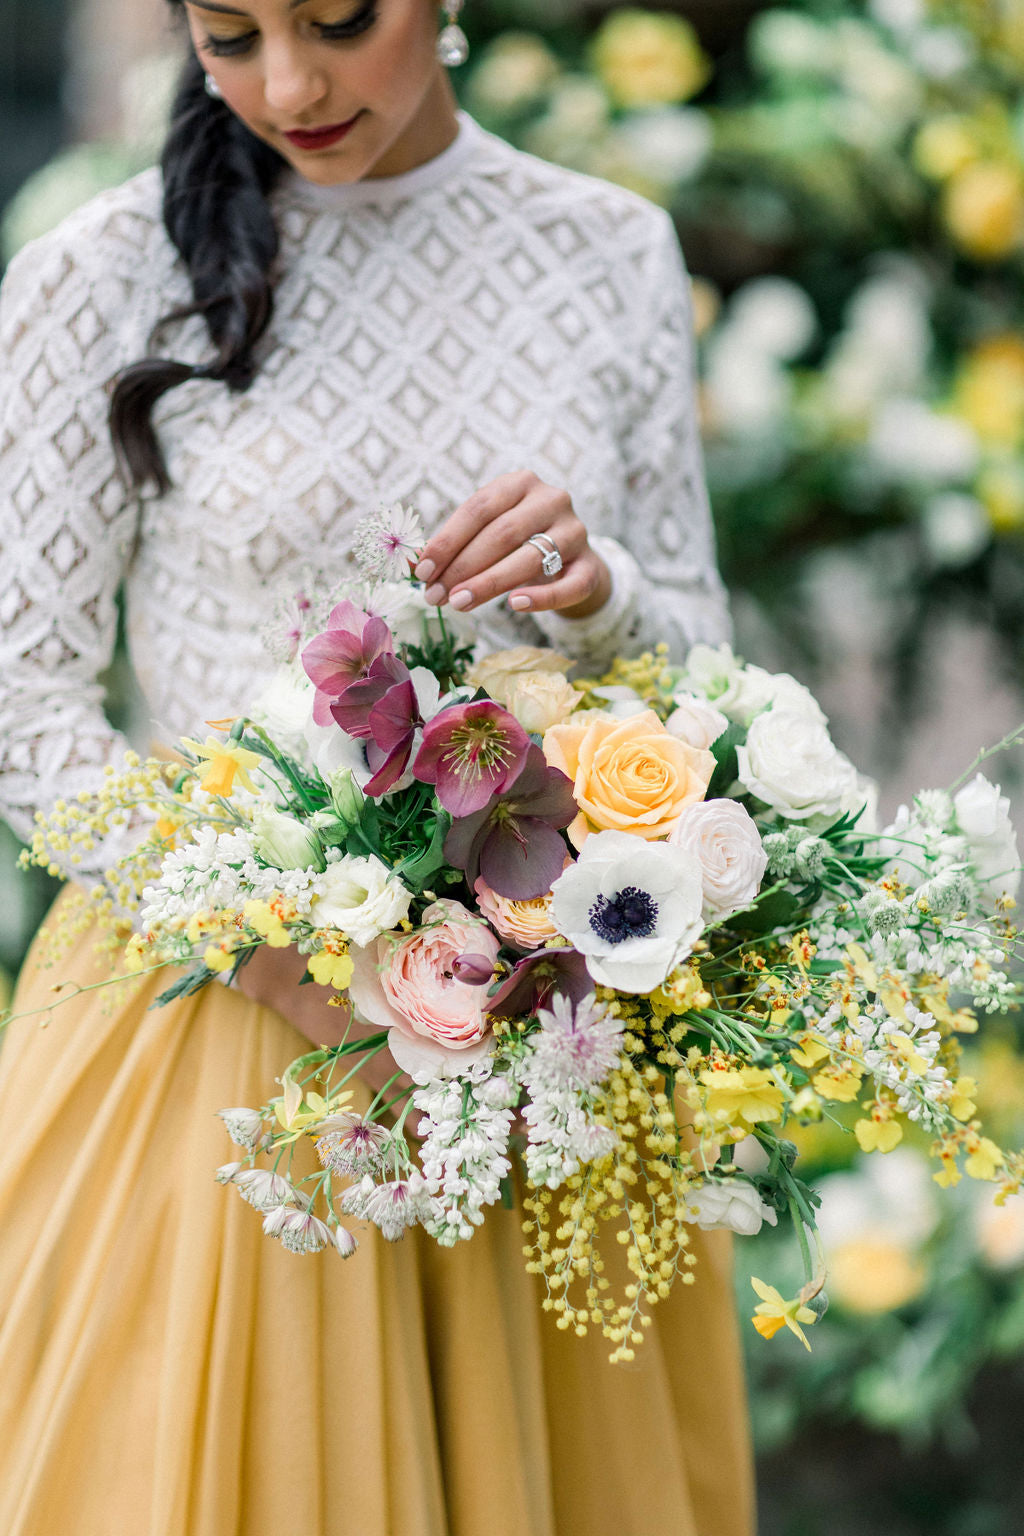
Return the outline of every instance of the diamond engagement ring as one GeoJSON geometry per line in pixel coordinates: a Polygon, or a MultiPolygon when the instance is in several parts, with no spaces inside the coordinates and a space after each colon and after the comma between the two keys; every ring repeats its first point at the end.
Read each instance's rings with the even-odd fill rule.
{"type": "Polygon", "coordinates": [[[548,577],[553,577],[559,574],[563,567],[563,560],[556,544],[546,533],[538,533],[531,536],[524,542],[536,546],[542,557],[542,566],[543,574],[548,577]]]}

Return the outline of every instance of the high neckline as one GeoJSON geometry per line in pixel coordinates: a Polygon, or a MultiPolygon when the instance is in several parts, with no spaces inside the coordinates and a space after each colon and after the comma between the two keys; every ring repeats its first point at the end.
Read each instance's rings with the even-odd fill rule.
{"type": "Polygon", "coordinates": [[[321,185],[310,181],[291,169],[279,184],[291,197],[305,204],[325,209],[340,209],[364,204],[389,205],[444,182],[465,164],[475,151],[483,137],[483,130],[464,110],[457,111],[458,128],[455,138],[440,154],[406,172],[386,177],[368,178],[352,183],[321,185]]]}

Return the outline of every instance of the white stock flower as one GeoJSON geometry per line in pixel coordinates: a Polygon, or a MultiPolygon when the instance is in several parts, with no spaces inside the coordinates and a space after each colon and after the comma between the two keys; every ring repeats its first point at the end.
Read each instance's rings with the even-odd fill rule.
{"type": "Polygon", "coordinates": [[[707,1181],[688,1191],[686,1198],[689,1219],[703,1230],[727,1229],[743,1236],[757,1235],[765,1221],[774,1226],[777,1222],[777,1215],[774,1209],[765,1203],[751,1184],[744,1180],[731,1179],[718,1181],[707,1181]]]}
{"type": "Polygon", "coordinates": [[[767,865],[767,857],[758,828],[744,807],[730,799],[711,799],[686,807],[669,839],[670,844],[690,852],[700,863],[703,882],[703,916],[708,920],[727,916],[752,902],[757,893],[767,865]]]}
{"type": "Polygon", "coordinates": [[[854,802],[858,794],[857,770],[835,746],[822,720],[784,708],[773,708],[757,716],[749,727],[746,743],[737,749],[738,780],[752,795],[790,820],[833,819],[854,802]]]}
{"type": "Polygon", "coordinates": [[[728,716],[698,694],[681,692],[673,697],[674,709],[665,722],[667,731],[698,750],[708,750],[729,726],[728,716]]]}
{"type": "Polygon", "coordinates": [[[552,914],[558,929],[585,958],[589,972],[597,983],[629,992],[648,993],[661,984],[673,965],[690,953],[704,926],[701,914],[703,895],[701,868],[694,855],[665,843],[649,842],[625,832],[603,830],[588,837],[576,862],[568,867],[553,885],[552,914]]]}
{"type": "Polygon", "coordinates": [[[953,800],[956,822],[968,842],[967,856],[976,878],[992,897],[1004,895],[1015,896],[1020,884],[1021,864],[1016,835],[1010,816],[1010,801],[999,789],[978,772],[973,780],[958,791],[953,800]]]}
{"type": "Polygon", "coordinates": [[[318,876],[310,909],[311,920],[316,926],[337,928],[361,948],[368,945],[381,934],[393,928],[407,916],[412,893],[375,855],[362,856],[346,855],[318,876]]]}

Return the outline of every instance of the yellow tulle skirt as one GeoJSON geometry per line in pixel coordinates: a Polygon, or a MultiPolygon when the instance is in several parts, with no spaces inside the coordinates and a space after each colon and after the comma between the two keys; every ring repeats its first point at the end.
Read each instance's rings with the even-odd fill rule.
{"type": "MultiPolygon", "coordinates": [[[[606,1340],[563,1335],[540,1307],[537,1284],[523,1269],[519,1212],[495,1208],[471,1241],[443,1251],[417,1231],[390,1245],[368,1230],[355,1257],[293,1255],[262,1234],[260,1217],[212,1173],[235,1155],[216,1110],[265,1102],[280,1071],[305,1045],[282,1018],[219,986],[161,1009],[148,1009],[167,976],[113,990],[89,992],[58,1008],[45,1028],[31,1017],[12,1024],[0,1055],[0,1528],[4,1536],[516,1536],[751,1536],[753,1507],[744,1392],[725,1241],[695,1233],[697,1280],[660,1306],[634,1364],[610,1366],[606,1340]]],[[[47,1007],[56,979],[88,985],[103,975],[92,932],[49,969],[30,955],[14,1003],[20,1011],[47,1007]]]]}

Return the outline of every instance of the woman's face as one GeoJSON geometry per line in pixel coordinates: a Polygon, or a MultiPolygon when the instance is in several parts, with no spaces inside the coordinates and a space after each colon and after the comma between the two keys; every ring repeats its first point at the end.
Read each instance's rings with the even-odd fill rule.
{"type": "Polygon", "coordinates": [[[226,102],[253,133],[276,149],[303,177],[320,184],[351,183],[368,177],[400,174],[436,156],[452,141],[456,131],[454,99],[448,78],[435,53],[438,24],[437,0],[184,0],[190,31],[200,62],[217,83],[226,102]]]}

